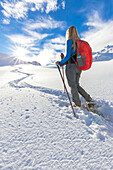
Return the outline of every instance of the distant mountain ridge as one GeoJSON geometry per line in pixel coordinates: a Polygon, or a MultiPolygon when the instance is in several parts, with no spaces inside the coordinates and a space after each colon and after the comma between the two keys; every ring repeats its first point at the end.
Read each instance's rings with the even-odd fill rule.
{"type": "Polygon", "coordinates": [[[3,53],[0,53],[0,66],[5,66],[14,65],[24,62],[22,60],[18,60],[15,58],[3,53]]]}
{"type": "Polygon", "coordinates": [[[113,45],[109,45],[105,47],[103,47],[105,48],[97,52],[93,53],[93,57],[94,61],[108,61],[113,59],[113,45]]]}

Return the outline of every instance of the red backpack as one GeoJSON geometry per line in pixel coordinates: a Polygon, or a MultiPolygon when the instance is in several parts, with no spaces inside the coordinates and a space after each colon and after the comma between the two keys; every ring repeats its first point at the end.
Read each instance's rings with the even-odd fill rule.
{"type": "Polygon", "coordinates": [[[76,64],[78,69],[83,70],[87,70],[91,67],[93,59],[92,55],[92,51],[90,45],[89,46],[88,42],[81,40],[76,40],[77,45],[76,60],[75,64],[76,64]]]}

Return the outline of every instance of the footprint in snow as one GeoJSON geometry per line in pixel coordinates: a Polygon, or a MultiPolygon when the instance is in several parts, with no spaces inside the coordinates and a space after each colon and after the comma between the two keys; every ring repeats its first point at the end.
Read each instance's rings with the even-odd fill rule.
{"type": "Polygon", "coordinates": [[[25,109],[25,111],[29,111],[29,109],[25,109]]]}
{"type": "Polygon", "coordinates": [[[102,132],[97,132],[99,133],[96,133],[94,137],[96,137],[97,139],[101,139],[99,140],[105,141],[105,136],[100,133],[102,132]]]}
{"type": "Polygon", "coordinates": [[[26,116],[25,119],[27,119],[31,116],[26,116]]]}

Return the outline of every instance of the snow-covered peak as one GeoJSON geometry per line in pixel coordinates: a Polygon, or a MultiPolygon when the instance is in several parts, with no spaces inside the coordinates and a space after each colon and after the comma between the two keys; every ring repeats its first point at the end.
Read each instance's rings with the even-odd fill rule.
{"type": "Polygon", "coordinates": [[[108,46],[104,46],[106,47],[99,52],[103,53],[113,53],[113,45],[106,45],[108,46]]]}
{"type": "Polygon", "coordinates": [[[113,45],[109,45],[105,47],[103,47],[105,48],[97,52],[93,53],[94,62],[95,61],[108,61],[113,59],[113,45]]]}

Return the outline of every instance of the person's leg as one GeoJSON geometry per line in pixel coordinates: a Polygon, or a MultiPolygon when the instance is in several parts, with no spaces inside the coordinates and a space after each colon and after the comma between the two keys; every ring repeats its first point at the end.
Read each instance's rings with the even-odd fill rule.
{"type": "Polygon", "coordinates": [[[76,79],[78,91],[85,99],[87,102],[90,102],[92,99],[88,93],[80,86],[79,81],[81,73],[81,69],[80,71],[79,69],[76,75],[76,79]]]}
{"type": "Polygon", "coordinates": [[[72,99],[75,104],[76,105],[80,107],[81,106],[81,102],[79,97],[77,85],[76,80],[76,71],[75,64],[68,64],[66,67],[66,75],[68,83],[71,89],[72,99]]]}

